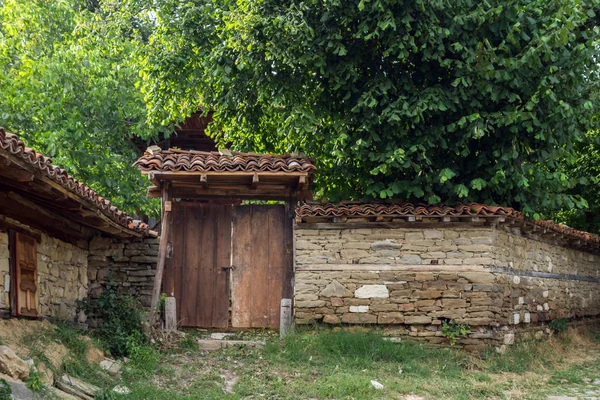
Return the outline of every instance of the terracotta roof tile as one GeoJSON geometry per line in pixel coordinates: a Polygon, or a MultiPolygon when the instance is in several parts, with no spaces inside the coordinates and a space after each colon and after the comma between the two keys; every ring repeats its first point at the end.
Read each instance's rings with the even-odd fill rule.
{"type": "Polygon", "coordinates": [[[192,172],[221,171],[234,172],[238,171],[249,172],[275,171],[280,172],[309,172],[315,169],[313,163],[306,157],[294,155],[279,155],[231,152],[207,152],[170,149],[153,154],[147,152],[134,163],[142,171],[181,171],[192,172]]]}
{"type": "Polygon", "coordinates": [[[552,221],[528,219],[521,212],[509,207],[493,206],[475,203],[465,204],[459,204],[455,206],[419,204],[403,202],[392,203],[374,202],[365,203],[359,202],[343,202],[334,204],[325,202],[305,202],[296,208],[295,212],[297,217],[303,218],[310,217],[375,217],[379,216],[390,217],[422,216],[433,217],[484,217],[505,217],[516,221],[522,224],[526,223],[544,230],[556,232],[566,240],[579,240],[585,244],[594,245],[600,245],[600,236],[582,231],[563,225],[556,224],[552,221]]]}
{"type": "Polygon", "coordinates": [[[325,203],[304,203],[296,209],[296,216],[303,217],[350,216],[355,217],[386,216],[450,216],[454,217],[467,216],[505,216],[519,219],[523,218],[523,214],[512,208],[508,208],[496,206],[489,206],[481,204],[473,203],[467,205],[459,204],[456,206],[417,204],[404,202],[394,203],[382,203],[374,202],[370,203],[348,202],[337,203],[339,204],[325,203]]]}
{"type": "Polygon", "coordinates": [[[135,220],[122,211],[113,206],[109,200],[103,198],[96,192],[83,184],[70,175],[66,170],[52,164],[52,162],[50,158],[36,152],[33,149],[25,147],[23,142],[16,135],[6,132],[0,126],[0,149],[4,150],[16,157],[30,164],[37,170],[44,175],[57,183],[100,211],[113,221],[126,228],[144,234],[149,234],[149,226],[139,220],[135,220]]]}

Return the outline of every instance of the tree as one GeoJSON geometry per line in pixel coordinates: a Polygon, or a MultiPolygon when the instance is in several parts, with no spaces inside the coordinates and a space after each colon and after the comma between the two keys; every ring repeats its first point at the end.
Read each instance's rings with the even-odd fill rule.
{"type": "Polygon", "coordinates": [[[134,52],[138,37],[125,18],[113,18],[115,11],[109,2],[101,4],[75,0],[46,1],[40,0],[6,0],[0,3],[0,124],[10,131],[19,134],[26,144],[53,158],[54,163],[60,166],[124,210],[141,215],[157,215],[158,202],[147,200],[144,188],[148,183],[131,164],[140,155],[131,141],[134,137],[149,138],[157,134],[158,129],[147,124],[143,94],[136,88],[139,72],[134,52]]]}
{"type": "Polygon", "coordinates": [[[222,143],[234,143],[235,148],[262,151],[303,151],[315,159],[319,168],[316,182],[320,196],[335,200],[343,198],[395,198],[431,202],[475,201],[511,205],[533,215],[540,211],[585,206],[585,199],[568,191],[576,183],[569,180],[562,164],[572,162],[576,145],[587,139],[585,133],[599,126],[592,116],[598,113],[598,1],[562,0],[517,0],[484,2],[465,0],[400,2],[389,0],[356,1],[204,0],[187,1],[156,0],[150,7],[134,0],[129,3],[148,24],[154,25],[142,66],[143,87],[153,122],[180,120],[202,103],[216,110],[211,134],[222,143]]]}
{"type": "Polygon", "coordinates": [[[585,209],[566,208],[556,213],[549,215],[559,222],[590,232],[600,233],[600,193],[598,190],[600,183],[600,131],[592,131],[587,134],[589,140],[579,143],[574,162],[567,164],[566,172],[569,179],[573,182],[579,183],[571,189],[571,193],[580,195],[587,201],[588,205],[585,209]]]}

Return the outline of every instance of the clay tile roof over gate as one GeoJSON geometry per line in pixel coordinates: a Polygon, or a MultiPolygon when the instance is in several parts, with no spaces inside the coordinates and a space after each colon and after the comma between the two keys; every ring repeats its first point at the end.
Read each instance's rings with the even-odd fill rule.
{"type": "Polygon", "coordinates": [[[147,151],[133,164],[139,167],[141,171],[200,172],[212,171],[233,172],[310,172],[316,168],[308,158],[298,155],[281,155],[229,152],[207,152],[188,150],[169,149],[153,153],[147,151]]]}
{"type": "Polygon", "coordinates": [[[404,202],[396,203],[380,203],[376,202],[368,203],[346,202],[336,204],[328,203],[303,203],[300,207],[296,209],[296,215],[300,217],[320,217],[333,216],[338,217],[343,216],[350,217],[391,216],[449,216],[453,217],[470,216],[507,216],[517,218],[522,218],[523,214],[512,208],[507,208],[496,206],[490,206],[474,203],[466,205],[460,204],[454,207],[442,205],[438,205],[416,204],[404,202]]]}
{"type": "Polygon", "coordinates": [[[0,126],[0,149],[6,151],[11,155],[31,165],[36,170],[44,176],[50,179],[77,196],[92,208],[96,209],[113,221],[124,228],[146,235],[149,233],[150,229],[148,225],[138,220],[135,220],[119,209],[111,204],[109,200],[103,198],[99,194],[68,174],[66,170],[52,164],[52,159],[36,152],[32,149],[24,146],[24,144],[16,135],[6,132],[0,126]]]}
{"type": "Polygon", "coordinates": [[[483,219],[501,219],[509,221],[512,227],[518,226],[522,229],[526,228],[534,233],[556,233],[560,238],[576,247],[586,245],[596,252],[600,252],[600,236],[545,220],[535,220],[525,217],[523,213],[510,207],[492,206],[477,203],[459,204],[455,206],[416,204],[404,202],[386,203],[373,201],[375,202],[343,202],[334,204],[326,202],[306,202],[301,204],[295,209],[296,216],[300,219],[310,218],[317,219],[331,217],[361,218],[382,217],[398,218],[409,217],[426,218],[449,217],[454,220],[461,220],[461,218],[476,217],[483,219]],[[582,242],[575,245],[577,241],[582,242]]]}

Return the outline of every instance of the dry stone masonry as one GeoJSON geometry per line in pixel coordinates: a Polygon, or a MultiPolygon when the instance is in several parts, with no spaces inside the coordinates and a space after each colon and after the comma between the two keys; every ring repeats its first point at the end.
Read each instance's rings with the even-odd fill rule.
{"type": "Polygon", "coordinates": [[[326,229],[304,229],[301,224],[296,227],[295,322],[301,325],[318,321],[328,324],[376,324],[385,326],[389,335],[403,334],[434,343],[446,343],[441,331],[442,322],[451,320],[471,326],[471,333],[458,342],[464,347],[479,348],[487,343],[499,345],[512,343],[518,328],[537,326],[558,317],[573,318],[597,316],[600,312],[600,259],[597,255],[560,246],[501,228],[490,227],[433,229],[352,228],[352,223],[339,223],[339,230],[329,224],[326,229]]]}
{"type": "Polygon", "coordinates": [[[151,295],[156,267],[158,251],[158,238],[133,239],[123,239],[96,237],[90,242],[88,264],[88,277],[91,283],[90,288],[90,295],[95,296],[108,283],[113,283],[123,292],[136,296],[145,307],[149,307],[151,300],[151,295]]]}
{"type": "MultiPolygon", "coordinates": [[[[41,240],[37,247],[38,286],[39,290],[39,310],[41,315],[73,320],[80,317],[84,318],[78,311],[77,301],[86,298],[88,290],[88,279],[87,272],[88,254],[87,250],[41,233],[41,240]]],[[[8,234],[0,231],[0,309],[7,315],[10,311],[10,268],[9,260],[10,256],[8,234]]],[[[15,221],[11,221],[14,225],[19,224],[15,221]]]]}

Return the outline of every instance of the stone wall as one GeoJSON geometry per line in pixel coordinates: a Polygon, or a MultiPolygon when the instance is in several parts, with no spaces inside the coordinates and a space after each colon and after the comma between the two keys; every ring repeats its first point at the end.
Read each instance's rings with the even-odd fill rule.
{"type": "Polygon", "coordinates": [[[331,324],[376,324],[386,326],[389,334],[406,334],[418,339],[438,343],[447,341],[440,333],[443,321],[451,320],[471,326],[471,335],[458,343],[466,347],[478,347],[486,343],[500,344],[512,341],[516,327],[531,326],[559,317],[573,318],[598,316],[600,312],[600,260],[598,256],[494,228],[408,229],[353,229],[347,224],[340,224],[340,229],[296,229],[295,314],[296,323],[303,324],[318,321],[331,324]]]}
{"type": "MultiPolygon", "coordinates": [[[[39,312],[45,316],[53,316],[65,319],[73,320],[78,317],[77,301],[86,297],[88,289],[87,265],[88,253],[87,249],[83,249],[41,233],[41,241],[37,247],[38,280],[39,296],[39,312]]],[[[0,231],[0,309],[8,312],[10,308],[9,292],[10,288],[10,280],[8,234],[0,231]]],[[[16,220],[11,223],[17,224],[16,220]]]]}
{"type": "Polygon", "coordinates": [[[131,239],[121,239],[97,237],[90,241],[88,263],[88,278],[90,282],[90,295],[95,296],[109,282],[115,284],[121,292],[136,296],[145,307],[149,307],[157,261],[159,238],[131,239]]]}

